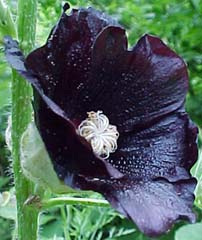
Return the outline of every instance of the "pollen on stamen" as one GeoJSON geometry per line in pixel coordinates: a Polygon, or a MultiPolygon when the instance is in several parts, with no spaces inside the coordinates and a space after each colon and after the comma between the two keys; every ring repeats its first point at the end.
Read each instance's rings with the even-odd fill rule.
{"type": "Polygon", "coordinates": [[[87,112],[88,118],[82,121],[78,128],[78,132],[80,136],[84,137],[91,145],[94,152],[95,153],[104,159],[107,159],[111,153],[115,152],[117,148],[117,142],[119,135],[119,133],[116,126],[109,124],[109,120],[106,115],[103,114],[101,110],[96,112],[92,111],[91,112],[87,112]]]}

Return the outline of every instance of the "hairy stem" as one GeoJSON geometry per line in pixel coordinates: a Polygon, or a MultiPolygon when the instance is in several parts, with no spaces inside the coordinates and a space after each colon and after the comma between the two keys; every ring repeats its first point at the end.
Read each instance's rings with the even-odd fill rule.
{"type": "MultiPolygon", "coordinates": [[[[17,74],[17,73],[13,71],[12,92],[12,145],[13,167],[15,187],[16,192],[17,206],[17,218],[18,236],[18,240],[37,240],[38,210],[34,208],[30,208],[26,205],[24,203],[30,195],[33,195],[33,184],[28,181],[22,174],[20,163],[20,139],[22,134],[26,128],[31,119],[31,107],[30,102],[32,94],[30,86],[26,83],[24,79],[17,74]]],[[[25,54],[29,52],[33,48],[35,39],[36,13],[37,0],[19,0],[18,3],[17,29],[18,33],[18,38],[20,46],[25,54]]]]}

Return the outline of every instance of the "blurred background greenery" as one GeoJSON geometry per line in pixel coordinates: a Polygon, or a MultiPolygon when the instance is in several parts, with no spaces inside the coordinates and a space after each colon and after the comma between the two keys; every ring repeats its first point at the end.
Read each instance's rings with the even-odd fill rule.
{"type": "MultiPolygon", "coordinates": [[[[126,28],[129,40],[129,45],[133,46],[141,36],[145,33],[156,35],[162,39],[184,59],[188,66],[190,81],[190,85],[189,92],[187,96],[186,107],[193,121],[200,127],[202,126],[202,19],[202,0],[163,0],[159,1],[151,0],[94,0],[90,1],[82,0],[70,0],[71,7],[92,6],[111,15],[115,18],[126,28]]],[[[88,207],[68,206],[53,209],[42,214],[40,219],[41,223],[40,239],[44,240],[51,239],[59,240],[66,239],[80,239],[85,240],[114,239],[131,240],[129,239],[144,240],[149,239],[137,231],[132,224],[111,209],[107,209],[88,207]]],[[[11,71],[5,62],[3,47],[1,44],[0,49],[0,191],[10,191],[9,197],[14,201],[12,189],[12,178],[8,178],[11,174],[9,168],[9,161],[10,157],[8,149],[5,146],[5,131],[7,123],[7,119],[10,113],[11,96],[10,95],[11,71]]],[[[64,1],[56,0],[38,0],[38,19],[37,26],[36,47],[42,45],[46,40],[51,28],[57,21],[61,13],[64,1]]],[[[197,193],[196,210],[199,215],[198,225],[187,225],[187,223],[181,222],[174,227],[171,232],[161,237],[160,239],[170,239],[183,240],[190,239],[188,232],[192,232],[192,240],[201,240],[202,233],[200,229],[202,229],[200,208],[202,203],[202,190],[198,186],[197,193]]],[[[3,198],[0,194],[0,217],[0,236],[0,240],[10,240],[14,234],[14,228],[15,208],[11,203],[7,210],[13,216],[5,218],[9,214],[2,211],[2,206],[3,198]]],[[[7,3],[15,21],[16,19],[17,0],[8,0],[4,2],[7,3]]],[[[202,157],[193,171],[202,184],[201,176],[202,170],[202,157]]],[[[2,38],[3,32],[0,28],[0,38],[2,38]]]]}

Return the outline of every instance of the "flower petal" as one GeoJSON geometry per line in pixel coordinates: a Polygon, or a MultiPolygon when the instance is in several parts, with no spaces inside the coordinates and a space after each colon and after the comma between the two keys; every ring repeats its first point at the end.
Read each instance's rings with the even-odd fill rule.
{"type": "Polygon", "coordinates": [[[144,178],[153,179],[159,177],[163,177],[171,181],[175,181],[189,178],[190,176],[189,170],[197,160],[197,148],[196,139],[198,130],[196,126],[190,121],[186,113],[179,112],[167,117],[154,124],[147,129],[143,129],[139,128],[132,132],[120,135],[118,142],[118,150],[110,156],[108,161],[117,169],[124,174],[138,178],[144,178]]]}
{"type": "Polygon", "coordinates": [[[103,178],[91,179],[83,177],[77,177],[76,183],[78,187],[87,190],[89,189],[97,191],[104,195],[107,200],[111,203],[113,207],[136,223],[139,229],[149,236],[157,236],[169,230],[174,223],[180,219],[185,219],[191,222],[195,222],[195,215],[192,211],[192,207],[194,200],[194,196],[193,192],[196,185],[196,180],[190,176],[190,170],[197,158],[197,149],[196,140],[198,129],[189,119],[186,113],[182,112],[176,112],[176,113],[166,117],[154,125],[147,129],[140,129],[120,136],[118,143],[119,147],[115,153],[111,155],[108,161],[117,169],[124,174],[123,178],[119,180],[107,179],[103,178]]]}
{"type": "MultiPolygon", "coordinates": [[[[56,26],[52,30],[46,44],[42,47],[32,52],[26,59],[25,66],[31,71],[38,76],[42,87],[45,94],[61,107],[67,114],[69,118],[74,119],[76,123],[79,119],[76,115],[77,110],[76,107],[79,102],[77,101],[77,97],[83,85],[88,82],[88,77],[92,62],[92,47],[97,36],[107,25],[118,25],[116,22],[102,13],[91,8],[86,9],[72,10],[72,12],[69,16],[64,12],[56,26]]],[[[86,116],[86,110],[85,112],[85,118],[86,116]]]]}
{"type": "Polygon", "coordinates": [[[118,178],[124,176],[120,172],[111,166],[112,165],[100,158],[96,157],[92,151],[91,146],[83,138],[78,136],[75,129],[74,130],[70,128],[68,122],[63,118],[56,114],[45,104],[43,99],[38,96],[38,98],[36,106],[37,110],[35,109],[37,125],[39,129],[42,138],[45,144],[56,171],[60,178],[64,180],[66,184],[74,187],[74,176],[78,174],[81,175],[99,177],[111,177],[118,178]]]}
{"type": "Polygon", "coordinates": [[[191,223],[195,222],[195,215],[192,211],[192,204],[191,204],[194,200],[193,192],[196,184],[194,179],[184,182],[171,184],[163,180],[159,180],[155,182],[139,182],[133,185],[131,182],[126,184],[126,189],[122,186],[119,190],[112,191],[111,196],[107,192],[107,199],[111,202],[112,206],[117,200],[125,212],[125,215],[134,221],[137,225],[140,230],[149,236],[157,236],[168,231],[176,220],[183,219],[189,220],[191,223]],[[133,186],[133,188],[127,188],[128,186],[133,186]]]}
{"type": "Polygon", "coordinates": [[[114,208],[127,217],[133,220],[141,231],[150,236],[157,236],[169,230],[174,223],[180,219],[184,219],[195,222],[195,215],[192,211],[194,196],[193,192],[196,185],[196,180],[190,176],[189,171],[197,159],[197,146],[196,144],[197,128],[189,119],[186,113],[182,112],[178,112],[163,119],[147,129],[136,129],[136,131],[120,136],[118,143],[119,148],[108,160],[114,167],[124,174],[123,178],[119,180],[100,178],[95,179],[77,176],[76,182],[78,187],[87,190],[89,189],[97,191],[104,195],[114,208]]]}
{"type": "Polygon", "coordinates": [[[193,192],[196,184],[196,180],[192,178],[188,180],[185,180],[172,183],[160,178],[158,180],[154,181],[127,178],[119,180],[114,180],[102,181],[90,179],[78,178],[77,183],[87,190],[89,189],[97,191],[103,194],[113,207],[130,219],[136,224],[139,229],[147,235],[153,237],[158,236],[168,231],[175,222],[180,219],[187,220],[193,223],[196,219],[195,215],[192,211],[192,203],[194,200],[193,192]]]}
{"type": "Polygon", "coordinates": [[[88,95],[94,103],[94,108],[101,109],[109,118],[112,123],[118,126],[119,132],[131,131],[138,128],[147,128],[155,122],[162,118],[167,114],[171,114],[178,109],[183,107],[188,85],[188,79],[186,67],[184,61],[165,45],[159,38],[148,35],[143,36],[138,42],[136,46],[130,51],[125,51],[124,40],[120,45],[121,39],[124,39],[124,33],[117,35],[117,26],[112,29],[108,28],[99,35],[94,45],[93,54],[93,71],[89,85],[88,95]],[[93,79],[96,79],[96,98],[94,89],[95,83],[93,85],[93,79]]]}
{"type": "Polygon", "coordinates": [[[53,162],[53,164],[59,177],[63,179],[65,178],[67,183],[72,187],[74,184],[74,174],[79,174],[89,176],[101,176],[119,178],[123,176],[119,171],[114,168],[108,163],[102,159],[95,156],[90,145],[82,138],[77,134],[75,126],[64,111],[54,102],[50,98],[45,95],[39,79],[24,67],[24,57],[18,46],[17,42],[13,40],[9,37],[5,37],[6,55],[8,61],[15,70],[16,70],[32,84],[34,88],[35,102],[34,101],[36,123],[48,151],[53,162]],[[93,169],[96,168],[96,171],[93,169]]]}
{"type": "Polygon", "coordinates": [[[146,35],[140,39],[135,47],[129,51],[127,49],[127,39],[124,30],[110,19],[95,10],[91,9],[87,9],[73,10],[72,14],[68,17],[64,12],[58,24],[53,29],[45,46],[36,50],[30,54],[26,60],[26,67],[39,77],[45,94],[61,107],[72,120],[77,124],[86,118],[86,113],[90,111],[95,111],[102,110],[109,119],[111,124],[116,125],[120,133],[134,130],[134,128],[146,128],[166,115],[171,114],[178,109],[183,107],[188,85],[188,79],[186,66],[183,60],[171,50],[157,37],[146,35]]]}

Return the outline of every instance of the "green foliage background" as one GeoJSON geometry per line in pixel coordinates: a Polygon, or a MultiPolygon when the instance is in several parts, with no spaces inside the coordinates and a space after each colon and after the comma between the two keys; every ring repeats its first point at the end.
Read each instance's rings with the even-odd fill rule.
{"type": "MultiPolygon", "coordinates": [[[[70,0],[71,7],[81,7],[92,6],[111,15],[115,18],[126,28],[129,40],[129,45],[133,46],[142,35],[147,33],[159,36],[186,61],[188,67],[190,79],[190,86],[186,104],[186,108],[194,122],[200,127],[202,126],[202,23],[202,0],[163,0],[159,1],[151,0],[94,0],[90,1],[80,0],[70,0]]],[[[41,218],[41,239],[65,239],[81,239],[85,240],[114,239],[119,239],[126,240],[133,239],[142,240],[149,239],[139,233],[129,221],[124,219],[110,209],[101,209],[86,207],[87,208],[71,206],[52,209],[50,212],[45,212],[41,218]]],[[[0,50],[0,176],[0,191],[9,190],[11,185],[12,181],[8,182],[6,177],[8,166],[9,152],[5,147],[4,133],[6,126],[7,116],[9,116],[11,71],[5,62],[2,44],[0,50]]],[[[38,9],[37,35],[36,40],[36,47],[41,46],[46,40],[51,28],[57,21],[61,13],[63,2],[58,0],[39,0],[38,9]]],[[[13,227],[13,221],[0,218],[0,239],[4,240],[11,239],[11,234],[13,227]]],[[[173,239],[177,229],[182,225],[188,226],[184,223],[180,223],[175,226],[171,232],[159,239],[173,239]]],[[[16,0],[8,0],[7,2],[15,20],[16,16],[16,0]]],[[[176,240],[186,240],[187,233],[184,229],[176,235],[176,240]]],[[[202,192],[199,188],[198,196],[202,198],[202,192]]],[[[0,43],[3,34],[0,30],[0,43]]],[[[201,165],[202,159],[199,163],[199,169],[202,169],[201,165]]],[[[197,177],[200,180],[201,175],[197,177]]],[[[200,216],[201,212],[197,210],[200,216]]],[[[190,228],[186,231],[192,231],[190,228]]],[[[199,222],[201,221],[199,216],[199,222]]],[[[198,230],[192,230],[197,232],[198,230]]]]}

